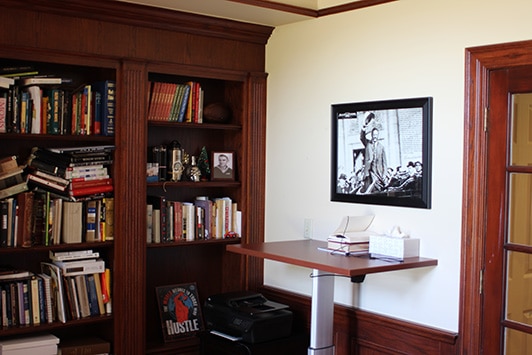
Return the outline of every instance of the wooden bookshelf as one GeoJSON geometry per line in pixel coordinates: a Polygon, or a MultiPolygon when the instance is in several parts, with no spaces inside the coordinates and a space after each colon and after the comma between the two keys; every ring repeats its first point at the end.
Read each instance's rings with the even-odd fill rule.
{"type": "MultiPolygon", "coordinates": [[[[242,239],[246,243],[263,241],[264,209],[266,75],[264,71],[265,47],[273,28],[104,0],[59,2],[51,0],[30,0],[24,3],[14,0],[3,0],[0,16],[0,58],[2,62],[37,63],[48,70],[86,79],[115,79],[117,86],[116,121],[114,137],[0,133],[0,151],[25,157],[33,146],[74,146],[112,144],[116,145],[113,168],[115,205],[115,238],[113,243],[103,243],[97,247],[106,257],[113,269],[113,315],[58,324],[0,330],[0,339],[23,334],[50,333],[65,337],[73,337],[81,333],[97,335],[111,341],[113,354],[174,353],[199,353],[200,342],[197,336],[168,344],[163,343],[154,295],[154,287],[161,284],[196,281],[201,300],[213,293],[260,286],[262,282],[262,262],[227,253],[224,246],[241,240],[201,241],[180,245],[148,246],[146,242],[146,196],[150,191],[157,193],[164,190],[172,197],[186,199],[197,195],[230,196],[238,203],[243,214],[242,239]],[[212,149],[236,151],[238,177],[236,181],[191,183],[147,184],[145,176],[148,146],[153,142],[163,141],[173,136],[191,151],[205,145],[212,149]],[[179,81],[187,79],[199,81],[205,86],[206,100],[222,100],[230,104],[235,118],[228,124],[191,125],[170,123],[153,123],[147,121],[149,84],[155,77],[179,81]]],[[[23,250],[0,250],[2,261],[33,268],[36,262],[47,259],[48,247],[40,247],[23,250]]]]}

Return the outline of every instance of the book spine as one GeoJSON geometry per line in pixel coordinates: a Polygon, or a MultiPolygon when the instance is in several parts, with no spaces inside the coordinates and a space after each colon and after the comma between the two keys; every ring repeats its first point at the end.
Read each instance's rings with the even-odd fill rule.
{"type": "Polygon", "coordinates": [[[76,189],[90,187],[107,185],[111,185],[114,183],[113,182],[112,178],[92,179],[86,179],[88,180],[83,179],[79,180],[79,178],[75,178],[77,179],[72,179],[71,184],[70,182],[71,189],[76,189]]]}
{"type": "Polygon", "coordinates": [[[7,91],[4,91],[0,93],[0,133],[6,133],[7,131],[7,101],[8,99],[7,95],[7,91]]]}
{"type": "Polygon", "coordinates": [[[113,186],[111,185],[103,185],[99,186],[95,186],[82,188],[72,189],[69,190],[69,195],[75,197],[85,196],[98,194],[103,193],[112,192],[113,190],[113,186]]]}
{"type": "Polygon", "coordinates": [[[9,207],[7,201],[3,200],[4,201],[0,201],[0,216],[1,220],[0,229],[0,247],[7,247],[8,239],[8,211],[9,207]]]}

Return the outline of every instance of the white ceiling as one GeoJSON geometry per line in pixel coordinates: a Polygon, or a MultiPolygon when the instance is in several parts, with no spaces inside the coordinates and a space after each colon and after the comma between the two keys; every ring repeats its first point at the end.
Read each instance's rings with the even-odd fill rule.
{"type": "MultiPolygon", "coordinates": [[[[211,16],[276,27],[282,25],[315,18],[314,17],[286,11],[270,9],[260,6],[251,5],[229,0],[117,0],[120,1],[169,9],[211,16]]],[[[326,8],[347,3],[351,3],[362,0],[280,0],[271,2],[274,3],[295,6],[315,11],[326,8]]],[[[255,1],[258,3],[267,1],[255,1]]]]}

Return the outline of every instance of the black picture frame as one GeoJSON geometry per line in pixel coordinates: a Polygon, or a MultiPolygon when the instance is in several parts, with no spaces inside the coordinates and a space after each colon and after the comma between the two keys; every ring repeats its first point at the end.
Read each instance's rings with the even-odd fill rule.
{"type": "Polygon", "coordinates": [[[235,181],[235,151],[213,151],[212,156],[211,181],[235,181]],[[220,159],[221,157],[225,157],[226,170],[222,171],[219,169],[220,159]]]}
{"type": "Polygon", "coordinates": [[[354,103],[332,104],[331,109],[332,124],[331,157],[331,201],[424,208],[431,208],[431,177],[432,131],[432,113],[433,101],[432,97],[414,98],[354,103]],[[375,141],[371,136],[376,134],[375,141]]]}

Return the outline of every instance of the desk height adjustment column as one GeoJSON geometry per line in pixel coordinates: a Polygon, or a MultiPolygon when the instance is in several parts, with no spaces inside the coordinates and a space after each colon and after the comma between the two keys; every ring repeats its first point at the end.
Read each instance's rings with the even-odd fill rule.
{"type": "Polygon", "coordinates": [[[311,309],[311,321],[310,344],[308,351],[308,355],[334,355],[335,351],[333,340],[334,308],[334,276],[329,273],[325,273],[315,268],[312,273],[313,285],[311,309]]]}

